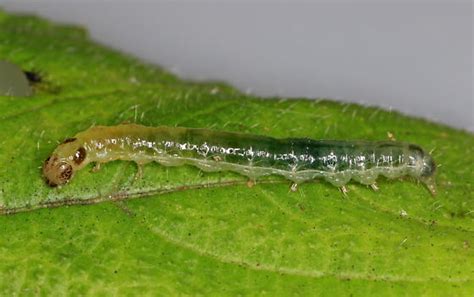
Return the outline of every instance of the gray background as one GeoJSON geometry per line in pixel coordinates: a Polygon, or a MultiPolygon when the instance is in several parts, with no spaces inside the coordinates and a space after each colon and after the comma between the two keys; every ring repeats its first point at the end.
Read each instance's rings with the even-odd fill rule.
{"type": "Polygon", "coordinates": [[[245,91],[267,96],[300,97],[324,97],[391,108],[461,128],[474,131],[473,66],[473,10],[471,1],[348,1],[282,2],[266,1],[253,2],[236,0],[223,2],[199,1],[96,2],[3,2],[3,7],[10,11],[32,12],[58,21],[84,25],[95,40],[165,67],[184,78],[199,80],[223,80],[245,91]]]}

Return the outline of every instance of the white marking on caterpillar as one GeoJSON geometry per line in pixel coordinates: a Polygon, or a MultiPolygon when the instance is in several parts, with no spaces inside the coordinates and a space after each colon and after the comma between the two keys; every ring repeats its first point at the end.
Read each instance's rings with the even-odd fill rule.
{"type": "Polygon", "coordinates": [[[129,160],[141,165],[154,161],[166,166],[193,165],[204,171],[233,171],[254,179],[266,175],[282,175],[296,184],[317,178],[322,178],[346,192],[344,185],[352,179],[366,185],[371,185],[376,190],[375,181],[380,174],[390,178],[395,178],[406,175],[412,176],[424,183],[434,196],[435,184],[434,179],[436,166],[430,155],[417,145],[392,141],[382,141],[376,142],[358,141],[316,140],[304,138],[277,139],[264,136],[200,129],[176,127],[149,127],[133,124],[123,124],[116,126],[96,126],[79,133],[75,137],[67,139],[57,147],[50,157],[44,163],[43,172],[47,182],[51,187],[67,183],[77,171],[93,161],[98,164],[116,160],[129,160]]]}

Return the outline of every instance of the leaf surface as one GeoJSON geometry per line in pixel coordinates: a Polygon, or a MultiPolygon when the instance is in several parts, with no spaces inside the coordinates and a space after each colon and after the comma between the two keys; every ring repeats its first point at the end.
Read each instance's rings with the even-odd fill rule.
{"type": "Polygon", "coordinates": [[[3,214],[0,218],[0,295],[126,295],[302,295],[443,295],[472,296],[474,289],[474,194],[474,136],[466,132],[381,109],[324,100],[303,100],[263,99],[241,93],[222,83],[194,83],[180,80],[167,72],[93,43],[82,29],[52,23],[30,16],[12,16],[0,11],[0,57],[29,70],[37,70],[44,78],[32,97],[0,97],[0,209],[3,214]],[[439,194],[433,199],[424,187],[411,180],[380,180],[378,193],[357,183],[349,183],[349,196],[345,199],[337,188],[319,180],[301,185],[296,193],[289,191],[289,182],[279,177],[267,177],[250,189],[244,177],[229,172],[206,173],[188,166],[166,168],[155,163],[146,165],[142,179],[134,180],[136,164],[120,161],[107,163],[95,174],[88,167],[78,172],[71,184],[58,189],[47,188],[41,176],[42,163],[62,140],[94,125],[114,125],[124,122],[134,122],[150,126],[164,125],[205,128],[282,137],[383,140],[390,131],[398,140],[416,143],[433,152],[434,159],[440,164],[437,180],[439,194]]]}

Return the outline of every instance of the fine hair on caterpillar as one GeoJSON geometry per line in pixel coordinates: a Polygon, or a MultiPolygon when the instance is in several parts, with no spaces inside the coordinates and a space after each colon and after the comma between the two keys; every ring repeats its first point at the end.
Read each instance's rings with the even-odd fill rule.
{"type": "Polygon", "coordinates": [[[381,175],[391,179],[406,176],[411,176],[424,183],[428,190],[434,195],[436,166],[431,156],[418,145],[393,141],[364,141],[314,140],[306,138],[296,138],[278,139],[266,136],[193,128],[159,126],[151,127],[134,124],[122,124],[115,126],[95,126],[77,134],[59,144],[50,157],[44,162],[43,171],[47,184],[54,187],[68,183],[76,172],[92,162],[100,164],[115,160],[135,161],[139,166],[154,161],[166,166],[193,165],[204,171],[233,171],[249,177],[252,181],[264,175],[280,175],[292,181],[295,185],[312,179],[321,178],[342,189],[351,180],[377,188],[375,184],[377,177],[381,175]]]}

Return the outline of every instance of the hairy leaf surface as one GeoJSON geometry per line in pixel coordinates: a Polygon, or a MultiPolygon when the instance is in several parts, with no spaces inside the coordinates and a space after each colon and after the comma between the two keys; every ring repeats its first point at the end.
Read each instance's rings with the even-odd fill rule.
{"type": "Polygon", "coordinates": [[[167,72],[93,43],[82,29],[52,23],[30,16],[12,16],[0,11],[0,58],[42,75],[44,81],[34,86],[35,95],[31,97],[0,97],[0,213],[0,287],[0,295],[186,295],[256,295],[260,296],[311,295],[429,295],[472,296],[474,289],[474,150],[474,135],[445,126],[379,109],[324,100],[261,98],[243,94],[222,83],[194,83],[180,80],[167,72]],[[278,177],[264,178],[252,188],[247,187],[245,177],[231,173],[204,173],[192,166],[163,167],[155,163],[146,165],[142,179],[135,180],[136,165],[130,162],[117,161],[105,164],[99,172],[91,172],[91,166],[78,172],[70,184],[54,189],[45,185],[40,167],[59,142],[93,125],[114,125],[125,122],[133,122],[151,126],[163,125],[205,128],[282,137],[384,140],[390,132],[398,140],[416,143],[429,150],[440,165],[437,180],[439,195],[433,198],[423,186],[410,179],[396,180],[379,179],[380,191],[376,192],[360,184],[350,183],[348,197],[343,197],[337,188],[321,181],[302,184],[297,192],[290,192],[288,181],[278,177]]]}

